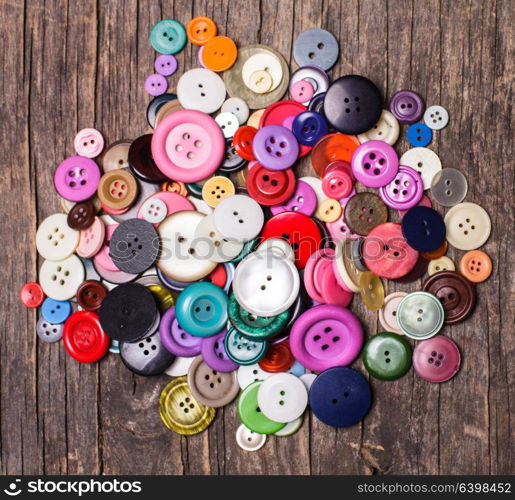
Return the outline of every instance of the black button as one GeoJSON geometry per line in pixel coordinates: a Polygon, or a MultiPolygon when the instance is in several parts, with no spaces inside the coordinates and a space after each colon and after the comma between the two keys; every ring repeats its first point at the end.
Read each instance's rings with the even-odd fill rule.
{"type": "Polygon", "coordinates": [[[157,113],[162,106],[167,102],[177,99],[177,95],[170,93],[166,93],[155,97],[149,104],[147,108],[147,120],[151,128],[155,128],[155,122],[157,113]]]}
{"type": "Polygon", "coordinates": [[[226,149],[223,164],[218,168],[219,172],[229,173],[238,171],[247,165],[247,161],[238,155],[232,143],[232,139],[226,140],[226,149]]]}
{"type": "Polygon", "coordinates": [[[128,160],[130,169],[136,177],[146,182],[153,183],[160,183],[164,182],[168,179],[158,168],[153,159],[151,152],[151,146],[152,134],[147,134],[137,138],[131,143],[128,154],[128,160]]]}

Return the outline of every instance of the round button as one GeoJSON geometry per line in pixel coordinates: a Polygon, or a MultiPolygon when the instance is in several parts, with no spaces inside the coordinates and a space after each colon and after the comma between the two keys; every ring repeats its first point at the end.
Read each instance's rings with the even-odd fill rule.
{"type": "Polygon", "coordinates": [[[246,185],[249,195],[261,205],[270,206],[280,204],[290,199],[294,192],[296,185],[295,175],[292,169],[278,170],[270,170],[256,162],[250,162],[246,185]]]}
{"type": "Polygon", "coordinates": [[[310,101],[314,94],[314,90],[313,85],[308,81],[304,80],[300,80],[291,85],[289,89],[291,98],[295,101],[301,103],[308,101],[310,101]]]}
{"type": "Polygon", "coordinates": [[[405,338],[394,333],[384,332],[373,336],[367,341],[363,349],[362,357],[365,368],[373,377],[386,381],[395,380],[406,374],[411,365],[412,352],[410,344],[405,338]]]}
{"type": "Polygon", "coordinates": [[[216,176],[209,179],[204,185],[202,189],[202,197],[211,207],[215,207],[223,200],[235,194],[235,187],[231,180],[226,177],[220,176],[216,176]]]}
{"type": "MultiPolygon", "coordinates": [[[[151,128],[155,128],[157,119],[157,115],[161,109],[165,107],[168,103],[172,102],[177,101],[176,95],[171,93],[166,93],[159,96],[154,97],[150,102],[147,107],[147,122],[151,128]]],[[[120,166],[116,168],[121,168],[120,166]]]]}
{"type": "Polygon", "coordinates": [[[376,141],[372,140],[362,144],[354,151],[351,164],[354,175],[359,182],[368,187],[380,187],[389,184],[395,177],[399,168],[399,162],[396,151],[388,144],[382,141],[376,141]]]}
{"type": "Polygon", "coordinates": [[[43,302],[45,298],[44,293],[41,287],[38,283],[32,282],[27,282],[22,288],[20,292],[20,300],[25,307],[32,308],[36,308],[40,306],[43,302]]]}
{"type": "Polygon", "coordinates": [[[423,182],[418,172],[409,167],[400,165],[397,173],[392,181],[385,186],[382,186],[379,191],[380,196],[387,206],[399,210],[407,210],[417,205],[422,198],[424,190],[423,182]]]}
{"type": "MultiPolygon", "coordinates": [[[[290,89],[297,81],[304,80],[312,84],[315,91],[315,96],[321,93],[326,93],[330,82],[327,73],[321,68],[315,65],[308,65],[298,68],[291,76],[289,84],[290,89]]],[[[310,104],[307,100],[304,104],[310,104]]]]}
{"type": "Polygon", "coordinates": [[[224,342],[225,351],[230,360],[239,365],[247,366],[249,365],[253,365],[263,358],[267,350],[269,344],[266,340],[250,339],[245,337],[239,333],[237,329],[231,327],[225,335],[224,342]]]}
{"type": "Polygon", "coordinates": [[[104,357],[109,348],[110,340],[104,332],[101,327],[98,315],[94,312],[80,311],[72,314],[66,321],[64,326],[62,338],[64,346],[69,355],[76,360],[83,363],[91,363],[99,360],[104,357]]]}
{"type": "Polygon", "coordinates": [[[234,115],[237,119],[240,125],[244,125],[248,120],[250,111],[248,106],[246,102],[242,99],[238,97],[231,97],[225,101],[221,108],[221,112],[224,113],[228,112],[234,115]]]}
{"type": "Polygon", "coordinates": [[[157,74],[152,74],[148,76],[145,80],[144,87],[145,85],[145,90],[149,95],[154,96],[158,96],[163,94],[167,91],[168,87],[168,82],[164,76],[156,73],[157,74]]]}
{"type": "Polygon", "coordinates": [[[327,222],[333,222],[337,220],[341,216],[342,212],[342,208],[340,204],[336,199],[328,198],[320,205],[318,210],[320,214],[322,221],[327,222]]]}
{"type": "Polygon", "coordinates": [[[269,92],[272,88],[273,84],[273,80],[271,75],[265,70],[257,70],[252,73],[249,77],[246,83],[247,87],[253,92],[257,94],[264,94],[269,92]]]}
{"type": "Polygon", "coordinates": [[[326,70],[330,69],[336,63],[339,53],[339,45],[337,39],[328,31],[321,29],[311,29],[303,32],[298,36],[293,45],[293,56],[296,62],[299,66],[314,65],[326,70]]]}
{"type": "Polygon", "coordinates": [[[322,181],[322,188],[324,192],[328,197],[340,200],[350,195],[354,184],[354,176],[351,167],[347,163],[340,161],[336,161],[331,163],[326,167],[322,181]]]}
{"type": "Polygon", "coordinates": [[[347,223],[349,228],[353,233],[365,236],[375,227],[386,222],[388,217],[388,212],[387,208],[379,196],[373,193],[367,192],[361,192],[350,198],[345,207],[344,212],[344,219],[347,223]]]}
{"type": "Polygon", "coordinates": [[[146,134],[139,137],[131,143],[128,154],[128,160],[131,172],[137,177],[145,182],[154,183],[160,183],[166,181],[167,177],[159,170],[152,156],[151,145],[153,134],[146,134]]]}
{"type": "Polygon", "coordinates": [[[87,258],[94,257],[100,250],[104,242],[106,229],[104,224],[99,217],[95,217],[92,225],[86,229],[80,232],[79,241],[76,252],[80,257],[87,258]]]}
{"type": "Polygon", "coordinates": [[[81,156],[74,156],[66,159],[57,167],[54,176],[54,184],[58,194],[67,200],[77,202],[86,200],[90,198],[95,194],[100,178],[100,169],[92,159],[81,156]]]}
{"type": "Polygon", "coordinates": [[[431,143],[432,139],[432,132],[430,128],[426,125],[421,123],[416,123],[411,125],[408,129],[407,134],[407,139],[410,144],[415,147],[424,147],[431,143]]]}
{"type": "Polygon", "coordinates": [[[444,320],[444,308],[436,296],[430,293],[420,291],[409,293],[400,303],[397,310],[397,318],[400,328],[405,335],[416,340],[421,340],[429,338],[437,334],[443,326],[444,320]]]}
{"type": "Polygon", "coordinates": [[[223,81],[220,76],[208,69],[200,68],[196,68],[185,72],[180,78],[177,84],[177,96],[180,103],[185,110],[194,110],[208,114],[215,113],[222,105],[226,96],[226,89],[223,81]]]}
{"type": "Polygon", "coordinates": [[[171,377],[181,377],[187,374],[189,367],[195,358],[193,357],[176,357],[170,366],[166,369],[164,373],[171,377]]]}
{"type": "Polygon", "coordinates": [[[433,105],[426,109],[424,116],[424,121],[427,126],[431,129],[436,130],[440,130],[447,126],[449,119],[448,113],[446,109],[438,105],[433,105]]]}
{"type": "Polygon", "coordinates": [[[400,127],[398,121],[392,113],[383,109],[378,122],[368,131],[358,135],[359,142],[362,143],[372,140],[378,140],[383,141],[392,146],[397,142],[400,131],[400,127]]]}
{"type": "Polygon", "coordinates": [[[82,283],[77,290],[76,296],[79,306],[88,311],[94,311],[98,310],[107,294],[107,289],[102,283],[96,280],[87,280],[82,283]]]}
{"type": "Polygon", "coordinates": [[[315,416],[324,423],[333,427],[349,427],[363,419],[368,412],[372,401],[372,392],[369,384],[360,373],[350,368],[342,367],[335,367],[321,373],[313,382],[309,394],[309,405],[315,416]]]}
{"type": "Polygon", "coordinates": [[[461,259],[459,267],[461,273],[471,282],[477,283],[485,281],[492,274],[492,262],[489,256],[484,252],[477,250],[467,252],[461,259]]]}
{"type": "Polygon", "coordinates": [[[187,25],[186,31],[189,41],[196,45],[201,46],[205,44],[217,34],[217,26],[213,20],[204,16],[199,16],[192,19],[187,25]]]}
{"type": "Polygon", "coordinates": [[[313,146],[322,138],[328,134],[328,125],[324,116],[316,111],[305,111],[295,116],[292,125],[292,131],[298,142],[303,145],[308,146],[313,146]]]}
{"type": "Polygon", "coordinates": [[[360,144],[356,137],[338,133],[334,133],[325,136],[317,142],[312,151],[310,157],[311,165],[319,177],[322,177],[327,166],[332,162],[341,161],[350,165],[354,152],[360,144]]]}
{"type": "Polygon", "coordinates": [[[441,257],[436,259],[430,260],[427,271],[429,276],[431,276],[439,272],[446,271],[455,271],[455,264],[450,258],[446,256],[441,257]]]}
{"type": "Polygon", "coordinates": [[[422,147],[416,147],[405,152],[401,157],[399,161],[400,164],[407,166],[418,172],[423,180],[424,190],[430,189],[432,184],[433,179],[438,172],[442,170],[442,167],[440,159],[432,150],[422,147]]]}
{"type": "Polygon", "coordinates": [[[57,324],[64,323],[71,313],[72,311],[71,303],[68,301],[58,301],[50,298],[46,298],[43,302],[41,308],[41,314],[44,319],[50,323],[57,324]]]}
{"type": "Polygon", "coordinates": [[[294,135],[287,128],[277,125],[269,125],[260,129],[255,136],[252,143],[253,152],[256,159],[266,168],[272,170],[283,170],[288,168],[294,164],[299,154],[299,145],[294,135]]]}
{"type": "Polygon", "coordinates": [[[257,363],[252,365],[244,366],[240,366],[237,371],[237,376],[239,385],[242,390],[246,388],[249,385],[257,381],[262,381],[271,376],[273,374],[262,369],[257,363]]]}
{"type": "Polygon", "coordinates": [[[395,93],[390,100],[390,110],[400,123],[410,124],[419,121],[424,111],[425,105],[421,96],[416,92],[408,90],[402,90],[395,93]]]}
{"type": "Polygon", "coordinates": [[[98,195],[105,208],[117,210],[125,209],[132,205],[136,201],[138,194],[138,185],[134,177],[127,170],[121,169],[108,171],[102,176],[98,185],[98,195]]]}
{"type": "Polygon", "coordinates": [[[402,220],[402,232],[408,243],[411,247],[421,252],[429,252],[438,249],[444,242],[446,238],[446,226],[442,217],[437,211],[431,208],[420,206],[416,206],[408,211],[404,216],[402,220]]]}
{"type": "Polygon", "coordinates": [[[233,141],[234,147],[239,156],[249,161],[256,160],[252,149],[252,145],[254,138],[257,133],[257,129],[249,125],[240,127],[234,134],[233,141]]]}
{"type": "Polygon", "coordinates": [[[267,372],[276,373],[285,372],[291,368],[295,361],[288,343],[284,342],[270,344],[265,355],[258,363],[261,368],[267,372]]]}
{"type": "Polygon", "coordinates": [[[176,72],[178,64],[177,59],[172,55],[164,55],[164,54],[157,57],[154,62],[154,67],[157,73],[164,76],[170,76],[176,72]]]}
{"type": "Polygon", "coordinates": [[[233,361],[229,358],[225,349],[224,341],[227,330],[223,329],[219,334],[206,338],[202,339],[201,353],[204,361],[211,369],[224,373],[233,372],[238,368],[238,364],[233,361]]]}
{"type": "Polygon", "coordinates": [[[413,365],[417,375],[426,380],[437,383],[446,381],[452,378],[460,369],[461,359],[460,351],[455,343],[447,337],[440,335],[418,343],[413,353],[413,365]]]}
{"type": "MultiPolygon", "coordinates": [[[[138,217],[150,223],[154,224],[158,224],[166,218],[167,214],[167,207],[165,203],[162,199],[152,196],[141,205],[140,210],[138,217]]],[[[191,206],[188,208],[191,209],[191,206]]]]}
{"type": "Polygon", "coordinates": [[[40,269],[39,278],[39,282],[45,294],[49,297],[56,300],[67,300],[75,296],[78,287],[84,279],[85,272],[84,267],[80,259],[75,255],[71,255],[65,259],[55,262],[48,260],[44,261],[40,269]]]}
{"type": "Polygon", "coordinates": [[[200,433],[210,425],[216,414],[216,409],[205,406],[196,400],[189,387],[185,375],[171,380],[165,387],[160,395],[158,407],[159,414],[165,426],[172,431],[182,435],[192,435],[200,433]]]}
{"type": "Polygon", "coordinates": [[[158,332],[154,333],[134,343],[121,342],[119,346],[121,360],[127,368],[134,373],[144,376],[154,376],[163,373],[171,364],[176,357],[166,349],[161,342],[158,332]]]}
{"type": "Polygon", "coordinates": [[[92,225],[97,211],[93,203],[89,201],[86,201],[75,204],[68,213],[67,218],[67,223],[69,227],[75,230],[81,230],[86,229],[92,225]]]}
{"type": "Polygon", "coordinates": [[[36,332],[40,340],[46,343],[53,343],[57,342],[61,340],[64,327],[64,324],[54,324],[50,323],[43,318],[40,318],[36,325],[36,332]]]}
{"type": "Polygon", "coordinates": [[[352,240],[347,238],[337,241],[335,251],[338,258],[333,260],[333,264],[334,274],[342,288],[349,290],[355,293],[362,291],[359,285],[362,272],[356,265],[352,252],[352,240]]]}
{"type": "Polygon", "coordinates": [[[220,127],[222,131],[225,138],[228,139],[232,138],[239,127],[239,123],[237,118],[231,113],[227,112],[222,112],[215,117],[215,121],[220,127]]]}
{"type": "Polygon", "coordinates": [[[266,442],[266,435],[257,433],[249,429],[242,423],[238,428],[236,432],[236,442],[240,448],[246,451],[256,451],[263,447],[266,442]]]}
{"type": "Polygon", "coordinates": [[[177,356],[190,357],[198,355],[201,351],[202,339],[192,335],[182,329],[176,317],[175,311],[175,307],[170,307],[164,314],[161,319],[159,326],[159,333],[161,342],[168,351],[177,356]]]}
{"type": "Polygon", "coordinates": [[[285,212],[297,212],[308,216],[312,216],[316,209],[318,203],[316,194],[312,187],[302,180],[298,180],[296,184],[295,190],[291,198],[285,202],[281,204],[271,206],[270,209],[273,215],[285,212]]]}
{"type": "Polygon", "coordinates": [[[394,292],[385,297],[383,305],[379,311],[379,321],[382,327],[387,331],[396,333],[402,335],[403,333],[399,326],[397,318],[397,312],[398,306],[402,300],[407,294],[406,292],[394,292]]]}
{"type": "Polygon", "coordinates": [[[381,279],[375,274],[369,271],[362,272],[359,280],[360,294],[363,302],[368,309],[374,311],[379,309],[382,307],[384,300],[384,288],[381,279]]]}
{"type": "Polygon", "coordinates": [[[186,31],[183,25],[176,20],[164,19],[155,24],[152,29],[150,35],[150,42],[153,48],[158,52],[162,54],[175,54],[182,50],[186,42],[186,31]]]}
{"type": "Polygon", "coordinates": [[[231,39],[225,36],[215,36],[206,42],[202,51],[202,60],[206,68],[213,71],[219,72],[228,70],[235,62],[237,58],[238,52],[235,42],[231,39]]]}
{"type": "Polygon", "coordinates": [[[431,194],[436,202],[445,207],[451,207],[463,201],[467,193],[468,187],[467,181],[464,175],[459,171],[453,168],[446,168],[435,174],[432,180],[431,194]]]}
{"type": "Polygon", "coordinates": [[[100,155],[104,147],[104,139],[102,135],[98,130],[91,128],[85,128],[78,132],[74,140],[74,146],[78,155],[89,158],[95,158],[100,155]]]}
{"type": "Polygon", "coordinates": [[[101,157],[99,158],[99,162],[104,172],[108,172],[108,171],[122,168],[126,168],[129,166],[128,159],[128,154],[131,143],[131,140],[123,139],[110,144],[104,151],[101,157]]]}
{"type": "Polygon", "coordinates": [[[445,225],[447,229],[447,240],[451,245],[460,250],[473,250],[478,248],[485,244],[490,235],[491,229],[491,221],[487,212],[479,205],[467,202],[453,206],[447,213],[445,217],[445,225]]]}

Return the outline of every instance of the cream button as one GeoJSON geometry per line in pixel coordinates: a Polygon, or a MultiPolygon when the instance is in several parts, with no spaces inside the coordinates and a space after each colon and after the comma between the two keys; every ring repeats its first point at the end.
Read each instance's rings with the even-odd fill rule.
{"type": "Polygon", "coordinates": [[[373,128],[368,131],[357,136],[360,143],[363,143],[370,140],[381,140],[393,146],[398,139],[400,131],[400,127],[399,123],[393,114],[387,110],[383,110],[380,119],[373,128]]]}
{"type": "Polygon", "coordinates": [[[399,165],[409,166],[418,172],[423,180],[424,190],[431,188],[433,178],[438,172],[442,170],[442,167],[440,159],[432,150],[422,147],[415,147],[405,152],[401,157],[399,161],[399,165]]]}
{"type": "Polygon", "coordinates": [[[472,250],[481,247],[489,238],[491,230],[491,221],[489,215],[481,206],[470,202],[466,202],[454,206],[449,210],[444,219],[447,233],[447,239],[450,245],[460,250],[472,250]]]}
{"type": "Polygon", "coordinates": [[[221,77],[212,71],[202,68],[198,68],[187,71],[183,74],[179,80],[177,86],[177,96],[180,103],[184,109],[190,109],[200,111],[209,114],[213,113],[221,107],[225,99],[226,93],[225,85],[221,77]]]}
{"type": "Polygon", "coordinates": [[[455,264],[450,258],[446,256],[441,257],[436,259],[430,260],[427,271],[429,276],[431,276],[439,272],[446,271],[455,271],[455,264]]]}
{"type": "Polygon", "coordinates": [[[270,76],[272,80],[272,85],[267,91],[269,92],[276,89],[282,81],[283,73],[280,61],[270,52],[259,52],[248,58],[242,69],[242,79],[246,86],[250,89],[252,74],[261,71],[266,71],[270,76]]]}
{"type": "Polygon", "coordinates": [[[75,255],[71,255],[65,259],[58,261],[45,260],[41,267],[39,275],[39,282],[45,294],[49,297],[53,299],[62,301],[67,300],[75,296],[78,288],[85,279],[85,272],[84,267],[80,259],[75,255]]]}
{"type": "Polygon", "coordinates": [[[407,294],[406,292],[395,292],[385,297],[383,305],[379,311],[379,320],[382,327],[388,332],[396,333],[402,335],[404,334],[399,326],[397,318],[397,310],[400,303],[407,294]]]}
{"type": "Polygon", "coordinates": [[[36,247],[38,252],[44,259],[54,261],[62,260],[70,256],[75,250],[79,242],[80,232],[70,228],[67,223],[67,215],[59,213],[50,216],[43,220],[38,229],[36,235],[36,247]]]}

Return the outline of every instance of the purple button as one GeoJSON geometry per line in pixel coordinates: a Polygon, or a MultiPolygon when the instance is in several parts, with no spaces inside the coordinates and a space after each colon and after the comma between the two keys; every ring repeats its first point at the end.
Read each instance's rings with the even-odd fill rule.
{"type": "Polygon", "coordinates": [[[163,54],[158,56],[155,61],[154,66],[157,73],[164,76],[169,76],[173,74],[177,69],[178,64],[176,58],[172,55],[167,55],[163,54]]]}
{"type": "Polygon", "coordinates": [[[292,211],[301,213],[305,215],[310,216],[314,213],[317,207],[317,199],[316,194],[312,187],[302,180],[298,180],[297,182],[295,191],[292,197],[286,202],[280,205],[271,206],[270,209],[273,215],[288,211],[292,211]]]}
{"type": "Polygon", "coordinates": [[[167,91],[168,87],[168,83],[165,77],[159,74],[152,74],[146,78],[145,83],[145,89],[147,93],[153,96],[158,96],[163,94],[167,91]]]}
{"type": "Polygon", "coordinates": [[[351,164],[355,178],[365,186],[369,187],[378,188],[386,185],[392,181],[396,175],[399,167],[397,152],[391,146],[383,141],[375,140],[371,140],[362,144],[354,151],[351,164]]]}
{"type": "Polygon", "coordinates": [[[356,239],[360,236],[351,231],[345,221],[344,216],[344,210],[348,200],[357,193],[354,187],[349,195],[349,196],[339,201],[339,202],[342,207],[342,213],[340,217],[335,221],[330,223],[326,223],[326,227],[328,230],[331,236],[335,241],[343,239],[356,239]]]}
{"type": "Polygon", "coordinates": [[[240,366],[231,360],[227,356],[224,345],[224,338],[227,330],[224,330],[214,336],[208,337],[202,339],[201,352],[204,361],[212,370],[216,370],[223,373],[230,372],[235,370],[240,366]]]}
{"type": "Polygon", "coordinates": [[[400,123],[411,124],[419,121],[423,114],[425,107],[422,97],[416,92],[408,90],[402,90],[395,93],[390,100],[390,110],[400,123]]]}
{"type": "Polygon", "coordinates": [[[54,184],[59,195],[67,200],[77,202],[86,200],[95,194],[100,180],[100,169],[92,159],[80,156],[74,156],[66,159],[58,166],[54,175],[54,184]]]}
{"type": "Polygon", "coordinates": [[[192,357],[197,355],[200,353],[201,349],[202,338],[192,336],[182,329],[178,323],[175,313],[175,307],[171,307],[164,314],[161,319],[159,329],[160,340],[166,349],[177,356],[186,357],[192,357]]]}
{"type": "Polygon", "coordinates": [[[288,168],[294,164],[299,154],[299,146],[295,137],[291,131],[284,127],[279,125],[269,125],[260,129],[255,136],[252,143],[253,152],[258,162],[266,168],[273,170],[283,170],[288,168]]]}
{"type": "Polygon", "coordinates": [[[394,179],[387,185],[380,188],[379,192],[380,196],[387,206],[400,210],[406,210],[415,206],[421,199],[423,195],[423,183],[419,173],[409,167],[401,165],[394,179]]]}
{"type": "Polygon", "coordinates": [[[450,338],[440,335],[418,342],[413,353],[413,365],[416,372],[420,377],[431,382],[443,382],[449,380],[460,370],[461,358],[460,352],[456,344],[450,338]]]}
{"type": "Polygon", "coordinates": [[[315,371],[322,371],[335,366],[346,366],[353,362],[360,353],[363,343],[363,330],[359,319],[348,309],[334,305],[320,305],[306,311],[295,321],[289,337],[290,347],[295,359],[308,369],[315,371]]]}

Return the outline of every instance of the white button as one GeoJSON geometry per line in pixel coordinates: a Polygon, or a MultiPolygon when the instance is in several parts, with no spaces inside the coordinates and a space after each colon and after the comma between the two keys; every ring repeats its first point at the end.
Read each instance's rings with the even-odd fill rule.
{"type": "Polygon", "coordinates": [[[397,319],[397,310],[398,306],[402,300],[407,294],[406,292],[394,292],[385,297],[383,305],[379,312],[379,321],[383,328],[388,332],[396,333],[400,335],[405,335],[400,328],[397,319]]]}
{"type": "Polygon", "coordinates": [[[360,143],[363,143],[370,140],[381,140],[393,146],[398,139],[400,131],[400,127],[399,123],[393,114],[387,110],[383,110],[380,119],[373,128],[368,131],[357,136],[360,143]]]}
{"type": "Polygon", "coordinates": [[[41,267],[39,275],[39,282],[45,294],[49,297],[56,300],[67,300],[75,296],[78,288],[84,280],[85,276],[85,272],[84,267],[80,259],[76,255],[72,255],[61,261],[55,261],[45,260],[41,267]]]}
{"type": "Polygon", "coordinates": [[[159,223],[166,218],[167,212],[167,207],[164,201],[156,197],[152,197],[144,202],[141,208],[141,217],[148,222],[156,224],[159,223]]]}
{"type": "Polygon", "coordinates": [[[301,416],[307,407],[308,399],[308,394],[304,383],[297,377],[288,373],[277,373],[268,378],[260,385],[257,396],[257,401],[260,409],[264,415],[275,422],[288,423],[293,421],[301,416]]]}
{"type": "Polygon", "coordinates": [[[261,206],[254,200],[248,196],[240,195],[235,195],[224,199],[217,205],[214,211],[214,222],[216,227],[221,234],[227,238],[242,242],[248,241],[256,237],[260,232],[264,223],[264,215],[261,206]]]}
{"type": "Polygon", "coordinates": [[[317,199],[317,209],[314,216],[320,220],[321,218],[319,211],[320,206],[328,197],[324,192],[322,188],[322,179],[310,176],[298,178],[310,185],[315,192],[317,199]]]}
{"type": "Polygon", "coordinates": [[[298,70],[292,75],[289,85],[289,90],[297,81],[304,80],[314,80],[317,84],[312,86],[315,90],[315,96],[323,92],[326,92],[329,86],[329,80],[324,72],[313,67],[305,67],[298,70]]]}
{"type": "Polygon", "coordinates": [[[208,114],[214,113],[221,107],[225,99],[226,93],[225,85],[221,77],[212,71],[202,68],[197,68],[185,72],[180,78],[177,85],[177,96],[180,103],[184,109],[191,109],[201,111],[208,114]]]}
{"type": "Polygon", "coordinates": [[[272,376],[272,373],[264,371],[257,363],[252,365],[246,366],[239,366],[237,373],[237,377],[239,385],[242,390],[252,383],[258,381],[262,381],[272,376]]]}
{"type": "Polygon", "coordinates": [[[206,215],[211,215],[213,212],[213,210],[203,199],[194,197],[195,196],[188,196],[187,198],[194,206],[196,211],[206,215]]]}
{"type": "Polygon", "coordinates": [[[238,302],[246,311],[259,316],[275,316],[287,310],[297,298],[299,292],[300,282],[298,271],[292,261],[283,258],[271,251],[259,251],[250,254],[242,260],[236,269],[233,281],[233,291],[238,302]]]}
{"type": "Polygon", "coordinates": [[[295,260],[295,256],[294,252],[292,248],[286,240],[279,238],[270,238],[261,243],[258,247],[258,250],[271,251],[275,252],[284,259],[295,260]]]}
{"type": "Polygon", "coordinates": [[[67,215],[58,213],[46,218],[40,225],[36,234],[36,247],[39,254],[46,260],[57,261],[65,259],[74,252],[79,242],[80,232],[69,227],[67,223],[67,215]]]}
{"type": "Polygon", "coordinates": [[[305,374],[304,374],[299,377],[300,379],[304,384],[308,392],[309,392],[310,389],[312,384],[318,375],[314,373],[307,373],[305,374]]]}
{"type": "Polygon", "coordinates": [[[279,59],[269,52],[259,52],[248,59],[244,64],[242,70],[242,79],[246,86],[249,87],[251,76],[254,72],[264,70],[272,77],[272,85],[269,90],[270,92],[276,89],[282,81],[283,73],[279,59]]]}
{"type": "Polygon", "coordinates": [[[170,366],[166,369],[164,373],[172,377],[177,377],[187,375],[190,365],[194,362],[195,357],[176,357],[170,366]]]}
{"type": "Polygon", "coordinates": [[[195,232],[193,246],[198,257],[210,260],[219,263],[227,262],[234,259],[243,250],[243,243],[225,238],[218,232],[214,224],[213,214],[205,217],[197,226],[195,232]]]}
{"type": "Polygon", "coordinates": [[[491,221],[487,212],[479,205],[472,203],[466,202],[454,206],[447,213],[444,219],[447,233],[447,239],[450,245],[460,250],[471,250],[479,248],[488,240],[491,230],[491,221]]]}
{"type": "Polygon", "coordinates": [[[257,433],[247,428],[245,425],[241,424],[238,428],[236,432],[236,441],[239,447],[246,451],[257,451],[265,444],[266,440],[266,435],[257,433]]]}
{"type": "Polygon", "coordinates": [[[157,227],[161,242],[161,253],[157,265],[160,270],[172,279],[185,282],[190,282],[198,280],[204,277],[214,270],[217,264],[213,261],[201,258],[199,258],[193,245],[195,232],[197,226],[205,216],[199,212],[193,211],[180,211],[169,216],[157,227]]]}
{"type": "Polygon", "coordinates": [[[438,105],[433,105],[426,109],[424,116],[424,121],[426,125],[430,128],[434,130],[439,130],[444,128],[448,124],[449,118],[448,113],[446,109],[438,105]]]}
{"type": "Polygon", "coordinates": [[[228,139],[233,137],[235,132],[239,127],[239,122],[236,116],[229,112],[223,112],[218,115],[215,118],[216,123],[219,125],[225,138],[228,139]]]}
{"type": "Polygon", "coordinates": [[[288,423],[287,425],[275,433],[273,434],[276,436],[282,437],[286,437],[291,435],[297,432],[302,426],[304,420],[304,416],[302,415],[293,421],[288,423]]]}
{"type": "Polygon", "coordinates": [[[421,176],[425,190],[431,188],[433,178],[436,174],[438,172],[442,170],[441,162],[438,156],[430,149],[422,147],[416,147],[405,152],[399,160],[399,165],[409,166],[418,172],[421,176]]]}
{"type": "Polygon", "coordinates": [[[242,99],[238,97],[231,97],[224,102],[221,109],[222,112],[228,112],[234,114],[238,120],[239,124],[242,125],[248,120],[250,111],[248,106],[246,102],[242,99]]]}
{"type": "Polygon", "coordinates": [[[446,256],[441,257],[436,259],[430,260],[427,271],[428,275],[431,276],[439,272],[446,271],[455,271],[455,264],[450,258],[446,256]]]}

